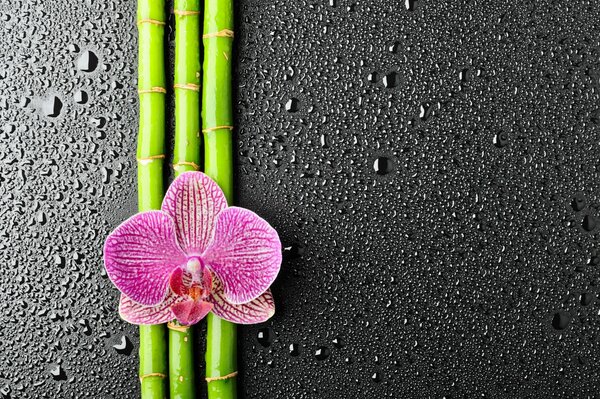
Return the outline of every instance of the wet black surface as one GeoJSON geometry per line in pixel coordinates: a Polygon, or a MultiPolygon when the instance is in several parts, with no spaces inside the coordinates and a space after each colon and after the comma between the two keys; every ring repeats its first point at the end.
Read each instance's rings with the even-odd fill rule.
{"type": "MultiPolygon", "coordinates": [[[[241,380],[247,398],[478,397],[597,397],[600,384],[600,304],[596,298],[599,288],[600,142],[600,11],[594,1],[454,1],[244,0],[238,2],[237,57],[238,203],[260,213],[278,229],[286,246],[286,260],[274,290],[279,311],[268,324],[240,329],[241,380]]],[[[117,294],[103,272],[100,253],[104,238],[115,225],[135,211],[135,139],[137,127],[135,4],[123,1],[1,1],[0,6],[0,248],[0,398],[136,398],[137,329],[120,321],[116,312],[117,294]]]]}

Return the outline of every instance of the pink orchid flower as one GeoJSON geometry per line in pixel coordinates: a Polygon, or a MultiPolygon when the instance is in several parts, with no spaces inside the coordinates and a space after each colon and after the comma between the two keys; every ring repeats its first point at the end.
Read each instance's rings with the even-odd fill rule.
{"type": "Polygon", "coordinates": [[[187,172],[179,176],[170,186],[163,201],[161,210],[138,213],[121,224],[107,238],[104,248],[104,261],[108,276],[122,294],[119,309],[122,318],[133,324],[160,324],[176,319],[184,325],[195,324],[211,311],[218,317],[239,324],[250,324],[265,321],[274,314],[274,301],[269,288],[279,272],[282,258],[281,245],[277,232],[264,220],[251,211],[236,207],[227,207],[225,196],[216,183],[202,172],[187,172]]]}

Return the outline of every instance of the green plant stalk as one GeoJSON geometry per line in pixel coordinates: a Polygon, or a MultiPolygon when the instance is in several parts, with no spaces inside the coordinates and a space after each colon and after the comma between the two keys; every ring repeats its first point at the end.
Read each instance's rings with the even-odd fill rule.
{"type": "MultiPolygon", "coordinates": [[[[143,92],[155,88],[165,88],[164,57],[164,25],[143,21],[165,21],[164,8],[164,0],[138,0],[137,14],[139,38],[138,71],[139,101],[139,127],[137,152],[138,164],[138,207],[140,212],[160,208],[163,196],[163,166],[164,158],[160,158],[164,153],[165,105],[165,94],[158,92],[143,92]]],[[[139,327],[140,335],[140,363],[141,395],[142,399],[164,399],[167,395],[166,377],[167,373],[167,358],[166,329],[164,325],[144,325],[139,327]]]]}
{"type": "Polygon", "coordinates": [[[193,329],[190,327],[180,331],[169,328],[169,365],[170,399],[195,399],[195,377],[192,335],[193,329]]]}
{"type": "MultiPolygon", "coordinates": [[[[175,102],[175,138],[173,163],[176,176],[187,171],[197,170],[200,163],[200,100],[201,46],[200,39],[201,27],[199,11],[201,4],[201,0],[175,0],[174,5],[176,26],[175,49],[175,73],[174,80],[175,102]]],[[[169,363],[170,399],[192,399],[196,398],[195,389],[195,377],[193,349],[193,329],[189,328],[180,330],[169,328],[169,363]]]]}
{"type": "Polygon", "coordinates": [[[167,397],[167,388],[165,378],[160,376],[167,374],[167,343],[166,329],[164,325],[142,325],[139,327],[140,335],[140,376],[152,374],[156,373],[161,374],[154,376],[148,376],[143,379],[141,383],[141,399],[163,399],[167,397]]]}
{"type": "Polygon", "coordinates": [[[201,18],[199,14],[201,7],[201,0],[175,0],[174,5],[176,26],[175,49],[175,74],[174,78],[175,104],[175,137],[174,158],[173,162],[176,175],[188,171],[198,170],[200,163],[200,103],[201,95],[200,91],[201,75],[201,18]]]}
{"type": "MultiPolygon", "coordinates": [[[[206,361],[206,377],[213,377],[224,376],[237,371],[237,324],[231,323],[216,316],[210,312],[207,319],[206,361]]],[[[235,399],[237,396],[237,378],[234,377],[223,380],[216,380],[207,382],[208,396],[209,399],[235,399]]]]}
{"type": "MultiPolygon", "coordinates": [[[[233,31],[233,0],[205,0],[204,14],[204,55],[202,105],[202,123],[204,134],[204,172],[217,182],[224,192],[229,204],[233,202],[233,165],[232,130],[229,128],[213,129],[218,126],[233,126],[232,97],[232,74],[231,69],[233,37],[216,36],[208,37],[224,30],[233,31]]],[[[206,352],[206,378],[225,376],[237,371],[237,342],[236,325],[216,317],[212,313],[208,316],[206,352]]],[[[235,377],[221,380],[213,380],[208,383],[208,399],[234,399],[237,395],[237,382],[235,377]]]]}

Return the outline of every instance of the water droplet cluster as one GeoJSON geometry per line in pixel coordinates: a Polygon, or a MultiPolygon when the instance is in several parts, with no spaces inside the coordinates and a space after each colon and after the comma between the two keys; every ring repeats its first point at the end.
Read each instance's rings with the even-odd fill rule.
{"type": "Polygon", "coordinates": [[[244,327],[242,338],[244,385],[249,398],[432,397],[594,397],[600,381],[596,370],[600,362],[600,303],[596,300],[600,274],[600,159],[598,155],[600,87],[600,34],[596,20],[600,15],[593,2],[413,1],[295,1],[273,3],[241,1],[238,49],[239,202],[266,217],[280,232],[286,248],[282,273],[274,289],[278,311],[268,326],[244,327]]]}
{"type": "Polygon", "coordinates": [[[0,398],[77,398],[87,395],[113,397],[138,397],[137,364],[137,328],[120,321],[117,311],[118,294],[105,275],[102,264],[102,244],[108,232],[136,210],[135,153],[137,127],[135,2],[93,1],[45,3],[37,0],[18,1],[0,4],[0,41],[3,46],[0,66],[0,261],[2,268],[0,275],[0,373],[0,398]]]}

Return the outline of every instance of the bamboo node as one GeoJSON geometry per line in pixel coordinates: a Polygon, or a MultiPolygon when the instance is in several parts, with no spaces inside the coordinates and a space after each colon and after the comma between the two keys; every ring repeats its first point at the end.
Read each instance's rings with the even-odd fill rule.
{"type": "Polygon", "coordinates": [[[195,10],[180,10],[174,9],[173,12],[174,15],[182,16],[186,16],[197,15],[201,14],[201,11],[195,10]]]}
{"type": "Polygon", "coordinates": [[[205,128],[201,131],[205,133],[208,132],[224,129],[233,130],[234,127],[229,125],[221,125],[223,126],[218,126],[206,128],[205,128]]]}
{"type": "Polygon", "coordinates": [[[149,164],[150,163],[156,160],[161,160],[165,158],[165,155],[163,154],[158,154],[160,155],[155,155],[141,158],[137,158],[137,162],[143,165],[149,164]]]}
{"type": "Polygon", "coordinates": [[[149,89],[140,89],[138,90],[138,94],[153,93],[161,93],[166,94],[167,92],[167,90],[165,88],[156,86],[149,89]]]}
{"type": "Polygon", "coordinates": [[[173,85],[174,89],[179,89],[190,90],[198,92],[200,92],[200,85],[191,83],[180,84],[178,83],[173,85]]]}
{"type": "Polygon", "coordinates": [[[191,327],[177,324],[172,321],[171,321],[167,323],[167,325],[168,329],[184,333],[191,327]]]}
{"type": "Polygon", "coordinates": [[[138,25],[148,23],[146,24],[151,24],[159,26],[164,26],[166,23],[163,21],[161,21],[153,19],[147,18],[143,18],[145,19],[139,19],[137,22],[138,25]]]}
{"type": "Polygon", "coordinates": [[[233,372],[223,376],[211,377],[206,377],[205,379],[207,383],[209,383],[213,381],[217,381],[230,379],[235,377],[238,375],[238,371],[235,371],[233,372]]]}
{"type": "Polygon", "coordinates": [[[176,163],[175,163],[172,165],[174,169],[177,169],[182,166],[190,166],[196,170],[196,171],[200,170],[200,166],[195,163],[191,161],[180,161],[176,163]]]}
{"type": "Polygon", "coordinates": [[[208,33],[203,35],[203,39],[208,38],[217,37],[230,38],[234,38],[234,31],[229,29],[224,29],[217,32],[208,33]]]}
{"type": "Polygon", "coordinates": [[[139,376],[140,382],[141,384],[145,378],[154,377],[158,377],[163,379],[166,378],[166,375],[162,373],[154,372],[156,373],[150,373],[142,375],[139,376]]]}

